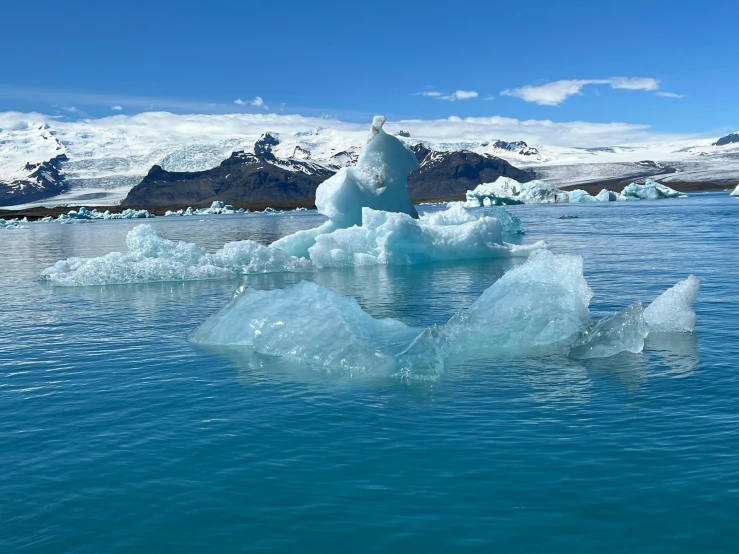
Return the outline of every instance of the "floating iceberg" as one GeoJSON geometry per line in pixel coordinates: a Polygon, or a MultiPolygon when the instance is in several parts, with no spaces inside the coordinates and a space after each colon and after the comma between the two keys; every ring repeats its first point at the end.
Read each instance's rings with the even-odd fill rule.
{"type": "Polygon", "coordinates": [[[320,227],[284,237],[271,245],[295,256],[306,257],[316,237],[327,232],[362,224],[362,208],[404,213],[414,218],[419,217],[407,191],[407,178],[418,165],[415,155],[397,139],[381,130],[386,120],[381,116],[376,116],[372,123],[370,139],[359,156],[356,166],[342,168],[336,174],[320,184],[316,192],[316,207],[318,212],[326,216],[329,221],[320,227]]]}
{"type": "Polygon", "coordinates": [[[104,212],[98,212],[97,209],[89,210],[84,207],[80,207],[79,211],[71,210],[66,214],[60,214],[55,221],[62,223],[77,221],[104,220],[121,219],[153,218],[156,216],[145,210],[126,209],[119,213],[111,213],[108,209],[104,212]]]}
{"type": "Polygon", "coordinates": [[[580,189],[569,191],[569,202],[572,203],[606,202],[624,200],[619,194],[609,190],[603,189],[595,196],[590,195],[588,192],[580,189]]]}
{"type": "Polygon", "coordinates": [[[194,209],[191,207],[174,211],[169,210],[164,213],[165,217],[180,216],[207,215],[216,215],[242,213],[245,213],[245,209],[241,208],[237,210],[234,206],[226,204],[220,201],[213,201],[209,208],[194,209]]]}
{"type": "Polygon", "coordinates": [[[581,256],[551,253],[545,249],[533,253],[526,263],[507,272],[478,298],[468,310],[453,317],[444,328],[443,335],[451,351],[472,350],[512,350],[519,352],[538,347],[553,345],[574,337],[590,320],[588,306],[593,293],[583,275],[583,264],[581,256]]]}
{"type": "Polygon", "coordinates": [[[503,207],[499,206],[486,207],[480,210],[475,211],[476,216],[471,213],[459,202],[450,202],[447,210],[423,214],[420,218],[422,223],[430,225],[441,226],[458,225],[471,222],[478,220],[480,215],[497,219],[501,225],[503,234],[515,235],[524,233],[520,218],[514,216],[507,210],[503,207]]]}
{"type": "MultiPolygon", "coordinates": [[[[392,319],[378,320],[363,312],[355,300],[341,297],[319,285],[305,281],[282,290],[260,291],[248,289],[190,334],[190,340],[198,344],[245,348],[257,353],[287,358],[305,366],[323,371],[424,378],[439,376],[449,359],[471,356],[484,357],[528,355],[532,352],[569,350],[571,358],[581,359],[609,357],[621,352],[640,352],[650,328],[644,311],[638,302],[621,312],[606,317],[594,326],[590,325],[589,303],[593,294],[584,277],[581,256],[555,254],[543,249],[533,253],[525,263],[509,271],[491,286],[466,310],[460,311],[447,322],[424,329],[411,327],[392,319]]],[[[672,330],[687,329],[683,316],[698,288],[692,276],[657,298],[652,305],[665,316],[660,324],[672,330]],[[664,304],[679,305],[681,309],[664,311],[664,304]]]]}
{"type": "MultiPolygon", "coordinates": [[[[400,370],[400,356],[423,331],[392,319],[375,319],[361,309],[355,299],[342,297],[325,288],[308,281],[303,281],[286,289],[267,291],[247,289],[232,300],[227,306],[207,320],[188,337],[195,344],[245,347],[259,353],[289,358],[310,368],[329,372],[338,371],[354,374],[390,375],[400,370]]],[[[442,361],[432,353],[427,364],[432,375],[441,371],[442,361]]]]}
{"type": "Polygon", "coordinates": [[[693,274],[679,282],[656,298],[644,311],[644,318],[651,332],[692,332],[695,326],[696,315],[692,308],[700,286],[700,282],[693,274]]]}
{"type": "Polygon", "coordinates": [[[628,185],[622,190],[621,195],[625,197],[653,200],[667,198],[675,198],[688,196],[683,193],[649,179],[647,179],[644,184],[632,183],[628,185]]]}
{"type": "Polygon", "coordinates": [[[23,229],[27,228],[22,223],[28,223],[28,219],[25,217],[21,219],[16,218],[8,220],[0,219],[0,228],[11,230],[18,229],[23,229]]]}
{"type": "Polygon", "coordinates": [[[262,273],[278,271],[303,271],[311,269],[309,261],[290,256],[281,251],[250,241],[228,242],[222,249],[211,255],[201,247],[195,244],[165,239],[151,225],[139,225],[129,232],[126,239],[127,253],[115,252],[96,258],[71,258],[60,261],[41,272],[40,279],[58,286],[81,286],[166,281],[217,279],[230,278],[247,273],[262,273]]]}
{"type": "Polygon", "coordinates": [[[739,185],[737,185],[735,189],[730,193],[730,196],[739,197],[739,185]]]}
{"type": "Polygon", "coordinates": [[[512,178],[500,176],[495,182],[481,184],[471,191],[467,191],[465,206],[470,207],[495,206],[528,203],[547,203],[568,202],[568,193],[549,186],[544,182],[535,180],[525,183],[520,183],[512,178]]]}
{"type": "Polygon", "coordinates": [[[605,317],[595,325],[581,332],[578,338],[570,350],[570,358],[577,359],[606,358],[623,352],[640,353],[644,347],[644,341],[649,332],[648,327],[644,319],[644,311],[640,302],[636,302],[622,311],[605,317]]]}
{"type": "Polygon", "coordinates": [[[495,258],[529,254],[534,249],[545,248],[547,243],[539,242],[530,246],[519,246],[502,243],[502,226],[497,218],[484,216],[475,218],[459,207],[435,214],[420,220],[414,219],[407,214],[373,210],[369,208],[362,209],[362,225],[318,235],[313,246],[309,247],[309,256],[316,267],[339,267],[382,264],[407,265],[449,260],[495,258]]]}

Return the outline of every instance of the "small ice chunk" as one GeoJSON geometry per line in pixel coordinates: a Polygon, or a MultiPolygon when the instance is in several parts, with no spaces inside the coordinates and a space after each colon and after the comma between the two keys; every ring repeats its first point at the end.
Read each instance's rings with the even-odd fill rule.
{"type": "Polygon", "coordinates": [[[695,300],[700,287],[700,281],[693,274],[679,282],[656,298],[644,311],[644,317],[651,332],[693,332],[697,316],[691,307],[695,300]]]}
{"type": "MultiPolygon", "coordinates": [[[[392,319],[375,319],[362,310],[355,299],[342,297],[308,280],[283,289],[264,291],[247,289],[190,334],[189,340],[197,344],[246,347],[260,353],[288,358],[314,369],[330,372],[343,372],[353,375],[393,375],[402,369],[400,357],[423,331],[392,319]]],[[[443,362],[431,351],[424,372],[433,375],[441,371],[443,362]]],[[[417,358],[414,368],[418,369],[422,365],[417,358]]]]}
{"type": "Polygon", "coordinates": [[[649,331],[648,327],[644,319],[644,311],[640,302],[636,302],[623,310],[605,317],[595,325],[581,332],[570,350],[569,356],[574,359],[607,358],[623,352],[640,353],[644,347],[644,341],[649,331]]]}
{"type": "Polygon", "coordinates": [[[739,197],[739,185],[737,185],[735,189],[730,193],[730,196],[739,197]]]}

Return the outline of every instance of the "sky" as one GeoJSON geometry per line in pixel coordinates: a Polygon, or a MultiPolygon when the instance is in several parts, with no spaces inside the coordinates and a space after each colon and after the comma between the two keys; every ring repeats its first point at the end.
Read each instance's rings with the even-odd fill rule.
{"type": "Polygon", "coordinates": [[[621,123],[646,125],[656,133],[719,135],[739,129],[739,2],[722,0],[707,2],[624,0],[618,2],[568,1],[485,2],[383,1],[364,2],[208,1],[129,1],[124,3],[38,0],[6,3],[3,8],[3,43],[9,55],[0,56],[0,111],[39,112],[70,120],[162,110],[178,113],[289,113],[361,122],[379,112],[394,120],[500,116],[511,119],[562,122],[621,123]]]}

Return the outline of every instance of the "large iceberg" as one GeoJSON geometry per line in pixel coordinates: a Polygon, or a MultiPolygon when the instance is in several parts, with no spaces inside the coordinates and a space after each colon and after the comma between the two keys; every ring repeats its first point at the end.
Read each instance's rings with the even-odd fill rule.
{"type": "Polygon", "coordinates": [[[583,277],[582,257],[541,250],[533,253],[525,263],[507,272],[487,289],[468,309],[459,312],[446,321],[422,330],[391,319],[378,320],[363,311],[354,299],[341,297],[321,286],[305,281],[285,289],[269,291],[246,290],[190,334],[190,340],[198,344],[243,348],[261,354],[282,357],[313,369],[332,372],[426,378],[438,376],[446,364],[465,357],[523,356],[533,353],[569,353],[570,357],[578,359],[603,358],[623,352],[641,352],[648,333],[660,330],[692,330],[692,323],[684,318],[697,291],[697,280],[692,276],[661,295],[651,304],[662,318],[648,317],[638,302],[619,313],[605,317],[595,326],[590,325],[589,305],[593,292],[583,277]]]}
{"type": "Polygon", "coordinates": [[[552,187],[541,181],[536,180],[525,183],[520,183],[514,179],[502,176],[492,183],[482,183],[472,190],[467,192],[465,206],[470,207],[495,206],[528,203],[547,203],[568,202],[568,193],[552,187]]]}
{"type": "Polygon", "coordinates": [[[271,245],[295,256],[307,257],[308,250],[318,236],[335,230],[362,224],[362,208],[404,213],[414,218],[419,217],[407,191],[407,178],[419,164],[415,155],[395,137],[382,130],[385,120],[384,116],[376,116],[373,120],[370,136],[367,144],[359,156],[356,166],[342,168],[333,176],[320,184],[316,192],[316,210],[328,218],[328,222],[317,228],[286,236],[271,245]]]}
{"type": "Polygon", "coordinates": [[[366,207],[362,211],[362,225],[334,231],[316,236],[314,245],[309,248],[309,256],[316,267],[337,267],[385,264],[402,265],[475,258],[494,258],[527,255],[534,249],[545,248],[547,243],[539,242],[529,246],[519,246],[502,243],[502,227],[498,219],[486,216],[476,217],[468,214],[461,206],[418,220],[406,214],[372,210],[366,207]]]}
{"type": "Polygon", "coordinates": [[[151,225],[139,225],[129,232],[126,239],[127,252],[115,252],[96,258],[79,258],[75,257],[60,261],[41,272],[40,279],[58,286],[77,286],[133,283],[159,281],[176,281],[232,278],[240,274],[282,271],[304,271],[310,269],[310,261],[290,256],[279,250],[270,248],[252,241],[241,241],[228,243],[220,250],[212,254],[207,253],[203,248],[195,244],[165,239],[151,225]]]}

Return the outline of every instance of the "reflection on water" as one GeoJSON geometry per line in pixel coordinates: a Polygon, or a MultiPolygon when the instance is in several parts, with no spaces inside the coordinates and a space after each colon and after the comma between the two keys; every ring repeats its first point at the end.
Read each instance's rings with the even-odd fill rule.
{"type": "Polygon", "coordinates": [[[696,333],[652,333],[645,339],[645,354],[658,358],[660,364],[652,368],[649,374],[678,378],[683,378],[692,375],[698,368],[700,363],[696,333]],[[661,368],[661,364],[668,367],[661,368]]]}

